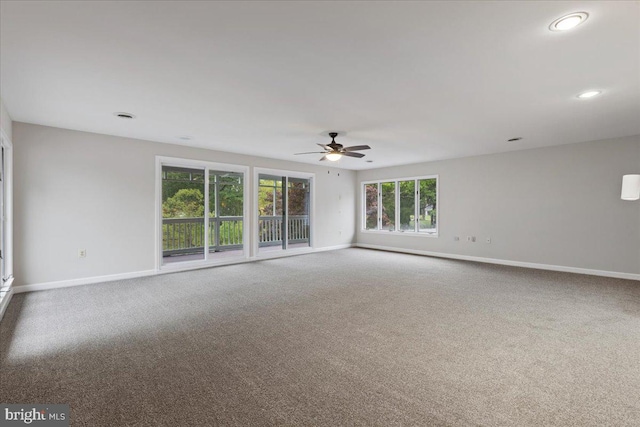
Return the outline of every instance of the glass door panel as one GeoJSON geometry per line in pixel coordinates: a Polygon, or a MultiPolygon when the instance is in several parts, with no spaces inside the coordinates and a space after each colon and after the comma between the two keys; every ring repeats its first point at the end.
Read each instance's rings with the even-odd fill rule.
{"type": "Polygon", "coordinates": [[[242,173],[210,170],[209,175],[209,207],[208,211],[209,225],[208,233],[209,259],[225,258],[244,255],[243,244],[244,185],[242,173]]]}
{"type": "Polygon", "coordinates": [[[287,178],[287,236],[288,248],[310,247],[310,180],[298,178],[287,178]]]}
{"type": "Polygon", "coordinates": [[[162,166],[162,212],[163,264],[184,261],[204,260],[205,234],[204,208],[205,204],[205,174],[204,169],[195,169],[179,167],[162,166]]]}
{"type": "Polygon", "coordinates": [[[259,174],[258,185],[258,243],[259,251],[279,251],[285,249],[285,243],[284,236],[285,232],[284,221],[285,211],[283,208],[287,202],[285,200],[286,194],[283,190],[283,183],[287,178],[276,176],[263,174],[259,174]]]}

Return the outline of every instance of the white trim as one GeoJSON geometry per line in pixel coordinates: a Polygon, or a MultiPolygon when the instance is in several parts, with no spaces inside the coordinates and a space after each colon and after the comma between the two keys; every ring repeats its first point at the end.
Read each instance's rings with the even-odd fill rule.
{"type": "Polygon", "coordinates": [[[318,249],[314,249],[314,252],[321,252],[328,251],[337,250],[355,247],[357,245],[353,244],[340,244],[342,245],[337,245],[319,248],[318,249]]]}
{"type": "MultiPolygon", "coordinates": [[[[273,258],[280,258],[311,253],[343,249],[349,248],[355,246],[352,244],[339,245],[308,250],[292,250],[286,253],[276,253],[275,256],[268,257],[255,257],[248,259],[240,258],[236,260],[228,260],[224,263],[217,263],[205,265],[201,263],[188,265],[181,265],[175,264],[180,268],[164,268],[160,271],[154,270],[149,270],[109,275],[49,282],[15,286],[11,290],[12,293],[21,293],[54,289],[84,285],[97,284],[107,282],[160,275],[207,268],[222,267],[222,266],[245,263],[264,261],[273,258]]],[[[8,297],[3,300],[8,302],[8,297]]]]}
{"type": "Polygon", "coordinates": [[[147,271],[142,271],[117,274],[84,278],[65,280],[41,283],[22,285],[14,286],[13,290],[17,293],[46,290],[84,285],[122,280],[149,276],[156,275],[158,271],[154,270],[145,270],[147,271]]]}
{"type": "Polygon", "coordinates": [[[11,289],[11,284],[13,280],[13,259],[14,255],[13,234],[13,150],[13,144],[3,129],[0,129],[0,144],[4,147],[5,151],[4,178],[2,185],[4,185],[4,207],[5,233],[4,237],[5,241],[4,254],[4,275],[11,279],[4,285],[11,289]]]}
{"type": "Polygon", "coordinates": [[[640,280],[640,274],[600,270],[582,268],[566,266],[553,265],[491,258],[426,251],[367,244],[355,243],[356,247],[403,253],[436,257],[485,263],[528,268],[591,275],[632,280],[640,280]]]}
{"type": "Polygon", "coordinates": [[[377,234],[398,236],[407,235],[405,236],[421,237],[419,238],[425,237],[429,237],[434,238],[439,237],[439,233],[430,233],[423,231],[424,232],[406,231],[401,231],[379,230],[360,230],[361,233],[370,234],[377,234]]]}
{"type": "Polygon", "coordinates": [[[155,266],[155,270],[159,271],[162,265],[162,248],[163,244],[162,227],[162,163],[162,156],[156,156],[155,175],[155,196],[154,200],[155,224],[155,255],[154,260],[155,266]]]}
{"type": "Polygon", "coordinates": [[[9,288],[9,290],[5,296],[0,302],[0,321],[2,320],[5,313],[8,307],[14,292],[14,288],[9,288]]]}

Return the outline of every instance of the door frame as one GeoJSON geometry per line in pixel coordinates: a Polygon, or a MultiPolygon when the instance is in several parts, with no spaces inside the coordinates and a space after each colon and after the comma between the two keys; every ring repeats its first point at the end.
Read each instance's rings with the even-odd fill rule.
{"type": "Polygon", "coordinates": [[[0,128],[0,146],[4,149],[3,168],[3,178],[1,184],[3,187],[3,199],[0,226],[4,227],[3,232],[3,242],[2,252],[4,263],[3,277],[0,277],[0,285],[5,293],[4,297],[0,301],[0,319],[1,319],[13,293],[12,286],[14,280],[13,271],[13,146],[11,141],[4,131],[0,128]]]}
{"type": "MultiPolygon", "coordinates": [[[[278,251],[270,254],[260,254],[259,249],[259,216],[258,212],[259,200],[259,176],[262,174],[290,178],[308,179],[310,184],[309,217],[310,230],[309,235],[310,244],[308,248],[289,249],[285,250],[283,248],[284,253],[305,252],[315,249],[315,240],[314,236],[315,232],[315,173],[311,173],[258,167],[253,167],[253,206],[251,214],[251,219],[253,227],[252,236],[252,256],[258,258],[281,257],[283,253],[278,251]]],[[[283,233],[283,240],[287,237],[288,233],[283,233]]],[[[283,191],[288,191],[288,187],[283,187],[283,191]]],[[[287,210],[288,206],[283,206],[283,211],[287,210]]]]}
{"type": "MultiPolygon", "coordinates": [[[[251,222],[249,214],[250,196],[249,190],[250,172],[249,166],[231,164],[162,156],[156,156],[155,211],[155,267],[156,271],[172,271],[192,269],[200,266],[217,265],[236,262],[248,259],[250,254],[251,222]],[[222,261],[208,259],[208,245],[205,244],[204,259],[198,260],[179,262],[163,265],[162,205],[162,165],[200,169],[206,170],[205,177],[205,215],[208,205],[209,191],[207,191],[209,183],[209,170],[216,170],[243,173],[243,256],[222,261]]],[[[208,221],[205,221],[205,237],[208,227],[208,221]]]]}

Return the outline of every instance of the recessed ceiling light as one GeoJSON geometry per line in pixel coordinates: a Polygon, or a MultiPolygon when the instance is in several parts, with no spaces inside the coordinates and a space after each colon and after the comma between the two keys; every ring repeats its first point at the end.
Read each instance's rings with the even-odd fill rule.
{"type": "Polygon", "coordinates": [[[192,137],[191,136],[180,136],[177,138],[184,141],[188,141],[192,140],[192,137]]]}
{"type": "Polygon", "coordinates": [[[367,163],[373,163],[373,160],[366,160],[367,163]]]}
{"type": "Polygon", "coordinates": [[[130,113],[122,112],[116,112],[113,114],[117,117],[125,119],[134,119],[136,116],[130,113]]]}
{"type": "Polygon", "coordinates": [[[590,90],[592,91],[587,91],[580,94],[577,97],[581,99],[586,99],[594,97],[602,93],[598,90],[590,90]]]}
{"type": "Polygon", "coordinates": [[[517,137],[509,139],[508,138],[507,142],[514,142],[524,139],[521,137],[517,137]]]}
{"type": "Polygon", "coordinates": [[[566,31],[572,29],[581,24],[589,17],[588,13],[584,12],[576,12],[559,18],[551,23],[549,27],[550,31],[566,31]]]}

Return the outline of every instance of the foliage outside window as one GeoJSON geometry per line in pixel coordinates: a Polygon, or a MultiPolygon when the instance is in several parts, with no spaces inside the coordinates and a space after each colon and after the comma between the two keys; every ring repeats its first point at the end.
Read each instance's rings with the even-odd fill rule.
{"type": "Polygon", "coordinates": [[[367,184],[364,186],[365,196],[365,230],[374,230],[378,229],[378,184],[367,184]]]}
{"type": "Polygon", "coordinates": [[[165,256],[174,255],[201,255],[208,246],[210,252],[243,245],[244,174],[239,172],[213,170],[162,165],[162,220],[163,252],[165,256]],[[205,195],[208,188],[208,210],[205,206],[205,195]],[[208,184],[205,179],[207,172],[209,176],[208,184]],[[204,223],[208,216],[208,228],[204,223]],[[205,238],[205,229],[209,232],[205,238]]]}
{"type": "Polygon", "coordinates": [[[368,230],[381,230],[395,232],[421,233],[434,235],[438,234],[437,223],[437,177],[419,177],[419,178],[384,181],[363,184],[363,229],[368,230]]]}
{"type": "Polygon", "coordinates": [[[381,184],[382,209],[381,216],[381,229],[386,230],[393,230],[395,227],[395,182],[385,182],[381,184]]]}

